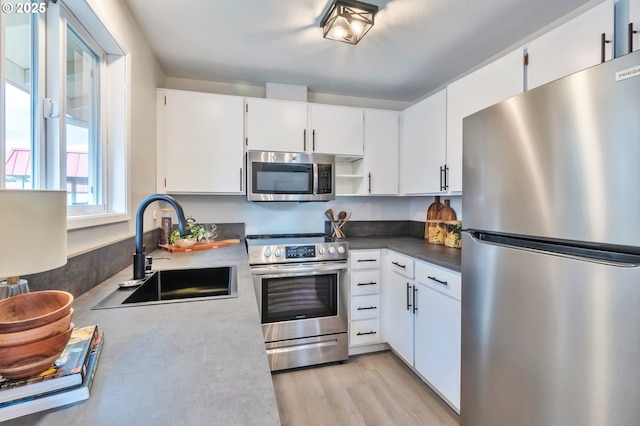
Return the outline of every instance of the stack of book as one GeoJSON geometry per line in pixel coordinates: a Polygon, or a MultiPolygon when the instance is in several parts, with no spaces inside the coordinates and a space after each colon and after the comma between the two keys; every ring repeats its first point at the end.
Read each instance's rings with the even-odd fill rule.
{"type": "Polygon", "coordinates": [[[0,422],[48,409],[81,401],[88,399],[104,340],[103,332],[95,325],[74,329],[65,349],[51,368],[44,372],[35,376],[23,379],[12,379],[0,378],[0,422]]]}

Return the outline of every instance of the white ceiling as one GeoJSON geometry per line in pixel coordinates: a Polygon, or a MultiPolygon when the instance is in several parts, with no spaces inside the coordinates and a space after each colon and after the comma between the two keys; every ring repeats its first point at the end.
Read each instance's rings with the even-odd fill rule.
{"type": "Polygon", "coordinates": [[[125,0],[143,31],[160,64],[168,77],[172,77],[264,86],[265,82],[304,85],[314,92],[400,101],[414,101],[585,4],[598,4],[598,0],[368,0],[379,7],[374,26],[357,46],[324,39],[319,23],[332,0],[152,0],[125,0]]]}

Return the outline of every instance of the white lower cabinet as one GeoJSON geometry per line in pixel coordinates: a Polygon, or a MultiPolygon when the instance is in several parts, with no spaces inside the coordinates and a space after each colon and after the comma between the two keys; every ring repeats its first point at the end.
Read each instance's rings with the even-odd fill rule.
{"type": "Polygon", "coordinates": [[[350,250],[349,297],[349,347],[356,347],[381,343],[380,315],[381,311],[380,289],[381,285],[380,264],[380,250],[350,250]]]}
{"type": "Polygon", "coordinates": [[[416,261],[415,268],[415,282],[416,290],[414,302],[416,306],[415,323],[415,355],[414,364],[416,371],[426,379],[438,393],[458,410],[460,406],[461,335],[461,304],[460,297],[461,281],[460,274],[437,266],[416,261]]]}
{"type": "Polygon", "coordinates": [[[413,258],[388,250],[383,267],[386,272],[382,291],[384,303],[383,308],[383,334],[386,338],[388,343],[399,356],[409,365],[413,365],[414,357],[414,329],[413,306],[412,301],[414,284],[413,279],[414,263],[413,258]]]}
{"type": "Polygon", "coordinates": [[[389,251],[383,267],[386,271],[382,289],[383,305],[383,331],[391,348],[458,412],[460,403],[461,329],[461,278],[460,273],[390,251],[389,251]]]}

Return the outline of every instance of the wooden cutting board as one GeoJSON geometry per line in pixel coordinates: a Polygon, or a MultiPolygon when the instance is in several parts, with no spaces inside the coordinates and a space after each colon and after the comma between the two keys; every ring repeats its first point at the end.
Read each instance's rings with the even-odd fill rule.
{"type": "Polygon", "coordinates": [[[450,201],[451,200],[448,199],[444,200],[444,207],[438,211],[437,218],[439,220],[449,221],[450,220],[455,220],[457,219],[456,212],[450,206],[450,201]]]}
{"type": "MultiPolygon", "coordinates": [[[[428,208],[426,216],[426,221],[437,219],[438,212],[444,207],[440,201],[440,196],[435,196],[434,201],[428,208]]],[[[425,231],[424,238],[428,240],[428,234],[430,225],[427,221],[425,224],[425,231]]]]}
{"type": "Polygon", "coordinates": [[[159,247],[172,253],[177,252],[185,252],[210,249],[228,246],[232,244],[237,244],[241,241],[238,239],[226,239],[228,240],[223,240],[206,243],[196,243],[195,245],[188,247],[181,247],[175,246],[171,244],[163,245],[159,245],[159,247]]]}

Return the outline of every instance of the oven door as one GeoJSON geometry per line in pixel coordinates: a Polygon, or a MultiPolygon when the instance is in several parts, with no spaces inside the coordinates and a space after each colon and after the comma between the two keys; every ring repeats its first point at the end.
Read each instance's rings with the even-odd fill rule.
{"type": "Polygon", "coordinates": [[[271,342],[347,332],[347,320],[344,290],[342,284],[347,268],[347,262],[314,262],[304,264],[252,267],[252,271],[265,342],[271,342]]]}

